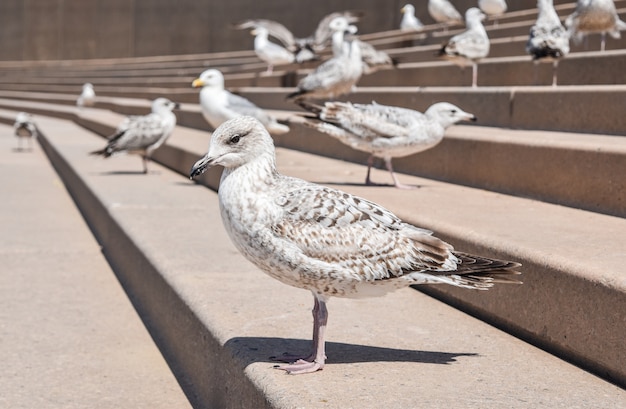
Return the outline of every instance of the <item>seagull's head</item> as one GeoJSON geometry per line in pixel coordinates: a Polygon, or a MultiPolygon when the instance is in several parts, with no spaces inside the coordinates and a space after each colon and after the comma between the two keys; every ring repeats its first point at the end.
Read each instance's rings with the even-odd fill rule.
{"type": "Polygon", "coordinates": [[[425,113],[429,117],[434,119],[445,128],[461,121],[470,121],[475,122],[477,119],[475,115],[464,111],[455,105],[445,102],[440,102],[429,107],[425,113]]]}
{"type": "Polygon", "coordinates": [[[201,73],[201,75],[192,82],[192,87],[196,88],[203,87],[224,87],[224,76],[219,70],[215,69],[208,69],[201,73]]]}
{"type": "Polygon", "coordinates": [[[479,22],[483,21],[486,17],[486,16],[479,8],[475,7],[471,7],[466,11],[465,16],[466,22],[479,22]]]}
{"type": "Polygon", "coordinates": [[[233,169],[254,161],[260,158],[274,157],[274,149],[273,140],[263,125],[255,118],[248,116],[239,116],[223,123],[213,132],[210,142],[208,153],[194,164],[190,173],[190,179],[198,176],[210,167],[219,165],[229,169],[233,169]]]}
{"type": "Polygon", "coordinates": [[[342,16],[334,18],[329,24],[328,27],[334,32],[339,32],[337,31],[343,32],[347,31],[349,26],[349,20],[342,16]]]}
{"type": "Polygon", "coordinates": [[[401,13],[403,14],[407,13],[410,14],[414,14],[415,9],[413,5],[411,4],[407,4],[401,9],[401,13]]]}
{"type": "Polygon", "coordinates": [[[151,108],[153,113],[161,114],[166,112],[170,112],[181,107],[178,103],[173,102],[166,98],[161,97],[156,99],[152,102],[152,106],[151,108]]]}

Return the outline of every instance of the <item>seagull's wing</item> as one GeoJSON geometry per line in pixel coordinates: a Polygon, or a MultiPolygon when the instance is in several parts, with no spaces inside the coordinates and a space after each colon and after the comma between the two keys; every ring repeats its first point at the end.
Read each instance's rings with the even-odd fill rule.
{"type": "Polygon", "coordinates": [[[268,122],[271,121],[271,117],[262,109],[247,99],[239,95],[233,94],[227,91],[227,104],[226,108],[233,111],[238,115],[245,115],[254,117],[260,120],[264,125],[268,122]]]}
{"type": "Polygon", "coordinates": [[[107,148],[110,148],[113,152],[122,151],[127,151],[144,150],[160,140],[164,136],[166,129],[163,125],[163,120],[161,116],[153,113],[148,115],[128,117],[118,129],[118,131],[109,141],[107,148]]]}
{"type": "Polygon", "coordinates": [[[333,31],[330,27],[330,23],[337,17],[343,17],[347,19],[349,24],[357,23],[364,13],[356,11],[343,11],[341,12],[334,12],[327,15],[321,19],[312,37],[313,46],[320,48],[323,48],[332,38],[333,31]]]}
{"type": "Polygon", "coordinates": [[[470,59],[484,58],[488,54],[490,45],[489,43],[489,39],[483,36],[482,34],[472,30],[469,30],[451,38],[447,45],[445,47],[446,54],[456,56],[460,56],[470,59]]]}
{"type": "Polygon", "coordinates": [[[283,218],[272,227],[273,234],[289,246],[293,246],[306,257],[317,260],[322,263],[332,263],[350,270],[358,275],[358,280],[377,280],[400,276],[409,272],[426,270],[445,271],[456,268],[456,258],[452,253],[452,246],[432,236],[430,231],[421,229],[404,223],[392,213],[373,202],[333,189],[312,184],[300,185],[277,198],[276,203],[283,208],[283,218]]]}
{"type": "Polygon", "coordinates": [[[275,38],[291,50],[296,49],[296,41],[292,33],[282,24],[272,20],[262,19],[249,19],[251,20],[246,20],[234,25],[235,28],[240,29],[248,29],[258,27],[263,27],[267,29],[269,35],[275,38]]]}

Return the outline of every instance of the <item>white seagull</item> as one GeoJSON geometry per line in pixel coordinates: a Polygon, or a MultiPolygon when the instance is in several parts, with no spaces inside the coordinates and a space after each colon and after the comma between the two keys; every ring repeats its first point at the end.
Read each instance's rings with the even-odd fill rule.
{"type": "Polygon", "coordinates": [[[468,63],[472,63],[472,87],[477,87],[477,62],[488,55],[490,47],[490,42],[482,22],[486,16],[478,8],[472,7],[466,11],[466,24],[468,28],[466,31],[454,36],[440,49],[439,54],[440,55],[463,67],[468,63]]]}
{"type": "Polygon", "coordinates": [[[363,73],[363,64],[361,52],[358,41],[346,41],[343,46],[339,55],[334,56],[320,65],[312,72],[305,77],[298,83],[296,91],[288,95],[287,98],[295,100],[296,102],[304,99],[315,98],[320,99],[333,98],[351,92],[363,73]]]}
{"type": "Polygon", "coordinates": [[[292,374],[311,373],[325,368],[325,342],[328,313],[326,305],[330,297],[359,298],[378,296],[414,284],[447,284],[463,288],[485,290],[497,283],[520,283],[517,279],[519,264],[456,252],[451,245],[433,236],[431,232],[404,222],[382,206],[351,194],[280,174],[276,168],[275,150],[272,139],[260,122],[253,118],[244,116],[233,119],[221,125],[212,135],[208,153],[194,164],[189,177],[198,176],[211,166],[223,166],[218,195],[223,224],[234,244],[245,257],[270,276],[286,284],[311,291],[314,298],[313,348],[310,355],[276,367],[292,374]]]}
{"type": "Polygon", "coordinates": [[[19,112],[16,117],[14,124],[14,133],[18,140],[18,146],[17,150],[22,150],[22,140],[27,140],[27,145],[29,149],[32,149],[32,140],[38,136],[38,132],[37,127],[35,123],[31,114],[24,112],[19,112]]]}
{"type": "Polygon", "coordinates": [[[432,148],[443,139],[446,128],[462,120],[476,121],[476,117],[449,103],[443,102],[434,104],[423,113],[405,108],[375,104],[354,104],[343,102],[327,102],[322,106],[305,103],[300,105],[315,114],[314,119],[306,119],[304,124],[332,137],[354,149],[370,153],[365,185],[375,184],[370,179],[370,171],[375,157],[383,158],[396,187],[401,188],[414,188],[398,181],[392,168],[392,158],[408,156],[432,148]]]}
{"type": "Polygon", "coordinates": [[[289,127],[285,125],[278,123],[276,119],[254,104],[246,98],[233,94],[224,88],[224,79],[223,75],[219,70],[213,69],[203,71],[200,76],[191,83],[194,88],[201,88],[199,97],[203,116],[210,125],[215,129],[224,122],[235,117],[242,115],[247,115],[252,116],[260,120],[270,133],[276,135],[283,134],[289,131],[289,127]]]}
{"type": "Polygon", "coordinates": [[[620,31],[626,29],[626,23],[620,20],[613,0],[578,0],[576,10],[565,20],[565,25],[568,29],[572,38],[579,43],[585,35],[596,33],[601,33],[601,50],[604,51],[606,33],[618,40],[621,36],[620,31]]]}
{"type": "Polygon", "coordinates": [[[82,91],[76,102],[77,106],[81,108],[87,106],[92,106],[95,104],[95,100],[96,96],[93,85],[90,83],[84,83],[82,89],[82,91]]]}
{"type": "Polygon", "coordinates": [[[153,152],[162,145],[171,134],[176,124],[176,117],[172,110],[179,107],[179,105],[165,98],[156,98],[152,104],[152,113],[142,116],[129,116],[121,123],[116,132],[109,139],[108,143],[103,149],[91,152],[94,155],[101,155],[106,158],[118,152],[126,152],[142,156],[143,169],[143,173],[148,173],[147,166],[153,152]]]}
{"type": "Polygon", "coordinates": [[[539,14],[536,23],[531,27],[529,37],[526,46],[526,50],[532,57],[534,61],[544,60],[553,61],[553,78],[552,85],[557,86],[557,69],[559,60],[570,52],[569,39],[569,33],[562,25],[553,5],[553,0],[538,0],[538,4],[539,14]]]}
{"type": "Polygon", "coordinates": [[[497,26],[497,18],[506,12],[508,7],[506,1],[507,0],[478,0],[478,6],[489,18],[494,17],[494,26],[497,26]]]}
{"type": "Polygon", "coordinates": [[[250,32],[255,35],[254,44],[254,50],[258,58],[269,64],[266,73],[271,74],[275,65],[283,65],[295,62],[295,56],[292,52],[281,46],[270,41],[268,37],[269,33],[266,27],[259,26],[250,32]]]}
{"type": "Polygon", "coordinates": [[[453,25],[463,25],[463,18],[461,14],[449,0],[428,0],[428,12],[434,21],[444,26],[444,32],[447,32],[448,26],[453,25]]]}
{"type": "Polygon", "coordinates": [[[403,13],[402,19],[400,25],[400,29],[403,31],[420,31],[423,29],[423,25],[421,21],[415,16],[415,7],[411,4],[406,4],[401,10],[402,15],[403,13]]]}

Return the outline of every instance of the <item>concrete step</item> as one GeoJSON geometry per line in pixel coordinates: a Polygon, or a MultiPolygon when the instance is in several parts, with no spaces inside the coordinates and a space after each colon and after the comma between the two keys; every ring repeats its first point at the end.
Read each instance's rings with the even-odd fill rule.
{"type": "MultiPolygon", "coordinates": [[[[147,176],[128,174],[139,166],[136,158],[118,157],[105,161],[88,157],[84,152],[99,148],[103,141],[69,124],[63,133],[45,133],[46,148],[94,230],[102,235],[100,239],[128,291],[140,302],[142,316],[160,333],[163,345],[177,361],[188,394],[197,407],[408,407],[445,405],[451,407],[526,407],[548,402],[564,407],[617,407],[625,401],[625,391],[420,293],[406,289],[382,298],[367,300],[332,300],[329,325],[328,364],[323,372],[309,376],[291,377],[270,368],[274,365],[267,357],[286,350],[304,350],[308,345],[310,294],[283,285],[263,275],[239,255],[227,238],[220,224],[215,193],[190,183],[187,179],[162,168],[147,176]],[[379,382],[396,376],[402,370],[402,379],[419,379],[419,382],[379,382]],[[388,314],[399,309],[428,314],[388,314]]],[[[314,170],[309,155],[280,149],[278,156],[279,167],[288,174],[315,173],[315,178],[331,182],[339,176],[341,187],[357,173],[360,181],[362,167],[315,157],[314,170]],[[333,162],[346,172],[338,175],[335,166],[325,167],[333,162]]],[[[159,151],[159,161],[172,156],[174,147],[207,139],[201,132],[177,129],[170,143],[159,151]]],[[[353,185],[353,190],[394,199],[396,205],[405,206],[406,200],[396,189],[365,189],[353,185]]],[[[486,294],[488,300],[511,300],[510,293],[535,284],[499,289],[486,294]]],[[[98,110],[84,111],[96,119],[98,110]]],[[[184,167],[192,165],[186,157],[184,167]]]]}
{"type": "MultiPolygon", "coordinates": [[[[626,218],[626,186],[621,177],[626,157],[626,142],[621,138],[603,135],[538,131],[528,131],[478,126],[467,126],[459,125],[449,129],[442,143],[436,147],[424,153],[394,160],[394,168],[400,172],[539,200],[626,218]]],[[[274,137],[276,143],[284,147],[362,164],[366,162],[366,154],[353,150],[329,137],[308,128],[297,125],[299,118],[294,117],[291,111],[274,112],[279,117],[293,122],[290,134],[274,137]]],[[[141,115],[149,112],[149,101],[131,99],[102,97],[96,106],[126,115],[141,115]]],[[[211,129],[202,116],[198,104],[184,104],[177,113],[178,123],[187,127],[203,130],[211,129]]],[[[26,102],[0,100],[0,106],[13,107],[37,112],[55,114],[55,105],[30,105],[26,102]]],[[[68,95],[33,95],[32,99],[55,101],[71,101],[68,95]]],[[[64,115],[68,107],[62,107],[60,114],[64,115]]],[[[384,167],[381,161],[377,166],[384,167]]]]}
{"type": "MultiPolygon", "coordinates": [[[[2,390],[0,406],[8,408],[95,408],[118,407],[187,408],[191,406],[136,313],[102,254],[101,249],[36,141],[31,150],[18,150],[12,127],[16,112],[1,110],[0,115],[0,182],[3,197],[0,205],[0,262],[2,269],[0,276],[0,343],[2,350],[2,390]]],[[[67,128],[65,123],[53,125],[42,120],[41,125],[49,132],[58,133],[67,128]]]]}

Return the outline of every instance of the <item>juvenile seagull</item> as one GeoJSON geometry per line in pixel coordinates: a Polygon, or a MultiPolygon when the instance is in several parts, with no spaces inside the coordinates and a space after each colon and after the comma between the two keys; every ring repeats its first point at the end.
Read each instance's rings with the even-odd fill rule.
{"type": "Polygon", "coordinates": [[[459,25],[463,24],[463,20],[462,16],[449,0],[428,0],[428,11],[431,17],[438,23],[442,24],[444,27],[444,32],[447,32],[448,26],[453,25],[459,25]]]}
{"type": "Polygon", "coordinates": [[[392,158],[408,156],[431,148],[438,144],[443,138],[446,128],[462,120],[476,121],[476,117],[449,103],[442,102],[433,105],[423,114],[412,109],[375,104],[355,104],[340,102],[326,102],[324,106],[302,103],[301,106],[315,114],[315,120],[307,119],[303,124],[329,135],[354,149],[370,153],[365,184],[371,186],[370,171],[375,157],[383,158],[396,187],[401,188],[414,188],[398,181],[392,168],[392,158]]]}
{"type": "Polygon", "coordinates": [[[93,85],[90,83],[85,83],[82,88],[81,94],[76,102],[77,106],[81,108],[85,106],[93,106],[95,103],[95,99],[96,97],[93,85]]]}
{"type": "Polygon", "coordinates": [[[497,17],[503,14],[507,11],[507,5],[506,0],[478,0],[478,6],[487,16],[495,18],[494,22],[494,26],[497,26],[497,17]]]}
{"type": "Polygon", "coordinates": [[[474,256],[454,251],[451,245],[433,236],[430,231],[405,223],[388,210],[372,202],[341,191],[279,174],[276,168],[273,140],[259,121],[250,117],[238,117],[221,125],[212,135],[208,153],[192,167],[190,177],[198,176],[210,166],[224,166],[218,193],[221,215],[225,228],[234,244],[245,257],[270,276],[286,284],[312,291],[314,298],[313,351],[306,357],[277,367],[292,374],[310,373],[325,368],[325,334],[328,314],[326,304],[330,297],[361,298],[381,295],[410,285],[444,283],[464,288],[485,290],[497,283],[517,283],[518,263],[474,256]]]}
{"type": "Polygon", "coordinates": [[[293,63],[295,60],[295,56],[292,52],[281,46],[270,41],[268,37],[269,33],[267,29],[261,25],[252,30],[251,34],[255,35],[254,46],[254,50],[258,58],[269,64],[266,73],[270,75],[273,71],[273,66],[278,65],[283,65],[293,63]]]}
{"type": "Polygon", "coordinates": [[[571,36],[578,44],[586,34],[601,33],[601,51],[605,51],[605,38],[607,32],[613,38],[618,39],[621,37],[620,30],[626,29],[626,23],[620,20],[615,7],[613,0],[578,0],[576,10],[565,20],[565,24],[571,36]]]}
{"type": "Polygon", "coordinates": [[[27,145],[29,149],[32,149],[32,140],[38,136],[38,131],[35,123],[31,114],[24,112],[19,112],[16,117],[14,124],[14,133],[18,140],[18,150],[22,150],[22,140],[27,140],[27,145]]]}
{"type": "Polygon", "coordinates": [[[158,98],[152,102],[152,113],[142,116],[129,116],[121,123],[116,132],[110,137],[106,146],[101,150],[90,152],[94,155],[101,155],[108,159],[113,153],[124,152],[141,155],[143,164],[143,174],[148,172],[147,166],[151,156],[152,152],[161,146],[171,134],[176,124],[176,117],[172,110],[179,107],[179,105],[165,98],[158,98]]]}
{"type": "Polygon", "coordinates": [[[463,68],[467,63],[472,63],[472,87],[477,87],[477,62],[488,55],[490,47],[490,42],[482,22],[486,16],[477,8],[473,7],[466,11],[466,24],[468,28],[466,31],[452,37],[440,50],[438,55],[446,58],[463,68]]]}
{"type": "Polygon", "coordinates": [[[401,10],[402,15],[403,13],[402,19],[400,25],[400,29],[403,31],[420,31],[423,29],[423,25],[421,21],[415,16],[415,7],[411,4],[406,4],[401,10]]]}
{"type": "Polygon", "coordinates": [[[569,33],[562,25],[553,5],[553,0],[538,0],[538,4],[539,14],[536,23],[531,27],[529,37],[526,46],[526,50],[532,57],[534,61],[545,60],[553,62],[553,78],[552,85],[557,86],[557,69],[559,60],[570,52],[569,40],[569,33]]]}
{"type": "Polygon", "coordinates": [[[200,95],[200,103],[203,115],[207,122],[215,129],[224,122],[237,116],[244,115],[253,116],[263,123],[270,133],[276,135],[283,134],[289,131],[289,127],[285,125],[278,123],[275,118],[270,115],[247,99],[243,97],[233,94],[224,88],[224,78],[222,73],[215,69],[210,69],[205,71],[191,83],[194,88],[201,88],[200,95]]]}
{"type": "Polygon", "coordinates": [[[357,41],[346,42],[341,52],[338,56],[334,56],[320,65],[312,72],[305,77],[298,83],[296,91],[288,95],[286,99],[292,99],[297,102],[306,98],[331,99],[344,94],[350,93],[355,85],[361,77],[363,70],[363,65],[360,48],[357,41]]]}

